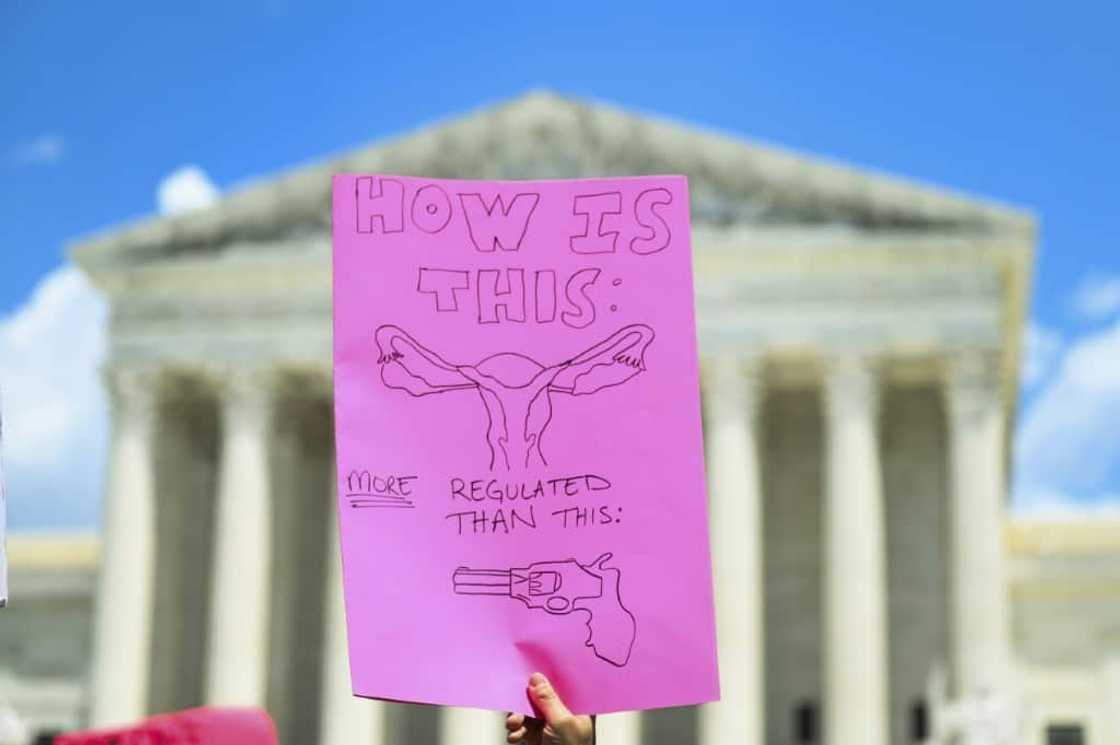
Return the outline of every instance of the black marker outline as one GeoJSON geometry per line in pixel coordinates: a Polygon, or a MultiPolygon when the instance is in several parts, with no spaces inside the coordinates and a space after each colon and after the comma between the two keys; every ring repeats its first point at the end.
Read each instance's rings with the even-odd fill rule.
{"type": "Polygon", "coordinates": [[[397,179],[383,178],[375,178],[371,176],[360,176],[355,181],[355,210],[356,232],[362,234],[373,234],[373,219],[379,220],[381,225],[381,233],[386,234],[404,232],[404,196],[405,188],[403,183],[397,179]],[[365,229],[363,229],[361,203],[363,196],[361,190],[363,185],[368,185],[364,198],[371,200],[378,200],[386,198],[383,183],[395,184],[400,191],[400,212],[396,229],[389,229],[385,212],[369,215],[365,229]],[[378,194],[374,196],[371,189],[376,180],[378,187],[378,194]]]}
{"type": "Polygon", "coordinates": [[[594,285],[602,273],[602,269],[595,267],[585,267],[573,272],[566,282],[564,292],[565,299],[580,312],[576,313],[569,310],[563,310],[560,314],[561,321],[565,326],[575,329],[582,329],[592,324],[597,316],[597,309],[596,305],[588,293],[588,288],[594,285]],[[575,303],[572,295],[576,292],[586,301],[586,308],[582,305],[575,303]],[[577,277],[584,280],[574,291],[573,284],[577,281],[577,277]],[[583,319],[578,324],[574,319],[583,319]],[[590,272],[590,278],[586,279],[590,272]]]}
{"type": "Polygon", "coordinates": [[[658,205],[671,205],[673,201],[673,196],[671,191],[663,187],[657,187],[644,190],[636,197],[634,204],[634,212],[635,222],[644,229],[648,230],[652,233],[648,238],[637,235],[631,239],[629,246],[631,252],[640,255],[647,255],[659,252],[671,245],[672,239],[672,230],[667,220],[654,208],[658,205]],[[639,249],[636,244],[652,243],[658,234],[657,229],[641,220],[638,211],[644,197],[648,194],[659,193],[664,193],[665,199],[651,202],[649,208],[650,214],[660,222],[664,230],[666,237],[663,243],[657,247],[646,249],[639,249]]]}
{"type": "Polygon", "coordinates": [[[622,215],[622,200],[620,191],[612,191],[577,195],[573,198],[572,207],[573,216],[583,216],[584,224],[584,233],[569,236],[569,248],[574,253],[584,255],[615,253],[617,249],[617,241],[620,231],[616,230],[603,232],[604,220],[607,215],[622,215]],[[591,211],[579,211],[577,207],[580,200],[614,196],[618,204],[616,210],[605,210],[598,213],[598,221],[595,236],[600,238],[611,237],[609,250],[582,250],[576,247],[576,239],[591,237],[591,211]]]}
{"type": "MultiPolygon", "coordinates": [[[[453,211],[450,197],[443,188],[435,184],[427,184],[416,191],[413,197],[410,212],[412,223],[421,231],[432,234],[442,231],[449,223],[452,217],[453,211]],[[435,227],[428,227],[423,223],[429,220],[428,216],[421,216],[421,220],[417,220],[417,207],[422,194],[433,188],[442,196],[446,214],[442,221],[435,227]]],[[[429,216],[436,214],[434,212],[427,211],[429,216]]]]}
{"type": "Polygon", "coordinates": [[[480,192],[462,192],[458,195],[470,238],[477,251],[485,253],[494,253],[498,247],[507,252],[519,251],[541,196],[539,192],[517,192],[507,207],[501,193],[497,193],[488,205],[480,192]],[[522,197],[531,198],[532,202],[515,245],[511,248],[505,246],[500,240],[496,230],[488,247],[481,246],[475,234],[475,229],[470,217],[470,210],[467,205],[467,196],[476,198],[488,217],[493,217],[494,207],[500,207],[502,218],[508,218],[510,213],[522,197]]]}
{"type": "Polygon", "coordinates": [[[479,269],[476,285],[476,294],[479,324],[491,324],[500,323],[498,308],[503,308],[505,317],[508,322],[525,323],[527,316],[526,310],[525,273],[523,268],[506,268],[503,273],[503,269],[479,269]],[[483,288],[493,295],[494,302],[483,303],[483,288]],[[520,295],[520,306],[519,317],[513,317],[512,310],[517,313],[517,295],[520,295]],[[511,277],[515,272],[518,279],[519,292],[515,291],[514,281],[511,277]],[[484,309],[492,313],[493,318],[484,318],[484,309]],[[501,292],[499,284],[504,276],[505,290],[501,292]],[[512,299],[509,303],[503,299],[506,295],[512,299]]]}
{"type": "Polygon", "coordinates": [[[551,269],[544,269],[534,271],[534,294],[535,320],[539,323],[551,323],[556,320],[558,300],[557,295],[556,271],[551,269]],[[549,278],[551,286],[551,291],[544,295],[545,298],[552,298],[548,308],[543,308],[541,288],[543,278],[549,278]],[[542,315],[542,310],[549,311],[542,315]]]}
{"type": "Polygon", "coordinates": [[[352,508],[414,508],[415,504],[402,493],[393,493],[394,484],[401,486],[403,482],[415,480],[418,476],[390,476],[381,480],[385,483],[385,488],[378,488],[378,475],[364,469],[360,470],[354,469],[347,475],[345,496],[352,508]]]}
{"type": "Polygon", "coordinates": [[[459,310],[457,291],[470,290],[470,272],[466,270],[448,269],[423,266],[418,268],[417,292],[435,296],[436,312],[454,312],[459,310]],[[451,295],[451,307],[442,307],[440,299],[440,294],[438,290],[424,288],[424,278],[429,273],[453,274],[462,276],[462,284],[456,284],[450,285],[451,295]]]}
{"type": "Polygon", "coordinates": [[[491,454],[489,468],[493,471],[500,455],[505,469],[529,467],[534,457],[547,466],[541,441],[552,419],[552,394],[587,395],[623,384],[645,370],[645,352],[656,336],[653,329],[645,324],[629,324],[575,356],[548,368],[527,355],[511,352],[490,355],[474,365],[459,365],[447,361],[396,325],[387,324],[379,327],[374,335],[382,381],[389,388],[404,391],[415,398],[454,391],[477,390],[488,417],[486,440],[491,454]],[[511,436],[510,425],[520,421],[520,442],[511,436]],[[535,413],[544,420],[531,432],[530,423],[535,413]],[[542,400],[546,409],[533,409],[542,400]]]}
{"type": "MultiPolygon", "coordinates": [[[[624,667],[630,660],[637,634],[636,616],[623,604],[621,596],[621,569],[605,566],[614,554],[608,551],[586,566],[573,559],[534,562],[527,567],[515,567],[507,570],[477,569],[459,566],[452,573],[452,592],[461,596],[489,595],[520,600],[530,609],[541,609],[553,616],[567,615],[575,611],[587,612],[588,635],[584,645],[590,647],[597,658],[616,667],[624,667]],[[615,639],[622,641],[621,645],[611,649],[609,644],[596,644],[594,624],[597,610],[603,610],[605,605],[594,601],[604,600],[623,613],[614,615],[613,621],[629,627],[614,630],[615,639]],[[604,585],[613,586],[614,598],[605,598],[604,585]]],[[[610,622],[600,613],[600,621],[610,622]]]]}

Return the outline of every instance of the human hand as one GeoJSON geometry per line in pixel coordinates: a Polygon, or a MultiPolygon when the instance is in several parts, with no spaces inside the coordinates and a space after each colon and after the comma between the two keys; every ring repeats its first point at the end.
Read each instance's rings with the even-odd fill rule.
{"type": "Polygon", "coordinates": [[[522,743],[526,745],[594,745],[594,723],[591,717],[573,715],[564,704],[547,678],[542,673],[533,673],[529,680],[528,690],[531,701],[542,718],[527,717],[521,714],[510,714],[506,719],[507,742],[514,745],[522,743]]]}

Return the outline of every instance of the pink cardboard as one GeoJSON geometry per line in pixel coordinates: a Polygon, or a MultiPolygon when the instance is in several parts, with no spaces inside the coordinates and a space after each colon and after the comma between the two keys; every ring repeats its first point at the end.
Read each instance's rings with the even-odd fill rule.
{"type": "Polygon", "coordinates": [[[277,745],[277,737],[272,720],[264,710],[253,708],[235,708],[204,707],[154,716],[128,727],[73,732],[56,736],[53,745],[277,745]]]}
{"type": "Polygon", "coordinates": [[[687,181],[677,176],[538,182],[456,181],[342,173],[333,180],[334,296],[334,366],[340,526],[353,691],[360,696],[530,713],[525,682],[534,670],[549,676],[574,712],[595,713],[694,704],[719,698],[702,443],[687,181]]]}

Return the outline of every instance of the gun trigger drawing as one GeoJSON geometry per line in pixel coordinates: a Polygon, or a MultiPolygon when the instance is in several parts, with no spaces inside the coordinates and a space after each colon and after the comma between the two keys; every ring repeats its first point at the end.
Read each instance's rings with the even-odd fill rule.
{"type": "Polygon", "coordinates": [[[636,634],[635,618],[622,603],[619,588],[621,571],[605,565],[613,555],[607,552],[588,565],[581,565],[574,559],[538,562],[525,567],[515,567],[507,570],[460,567],[453,572],[453,591],[461,595],[494,595],[517,599],[531,609],[542,609],[551,615],[567,615],[577,610],[586,612],[589,631],[586,643],[600,659],[616,666],[623,666],[628,662],[636,634]]]}

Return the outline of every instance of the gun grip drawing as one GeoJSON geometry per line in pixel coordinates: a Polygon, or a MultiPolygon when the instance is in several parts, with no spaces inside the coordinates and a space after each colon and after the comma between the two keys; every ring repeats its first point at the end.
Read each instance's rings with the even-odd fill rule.
{"type": "Polygon", "coordinates": [[[453,591],[461,595],[495,595],[518,599],[531,609],[541,609],[553,615],[567,615],[575,611],[587,612],[588,637],[585,643],[603,661],[621,667],[628,662],[636,635],[636,622],[634,616],[622,603],[620,592],[620,569],[605,566],[613,555],[606,552],[588,565],[581,565],[574,559],[538,562],[523,568],[499,569],[474,569],[459,566],[453,573],[453,591]]]}

